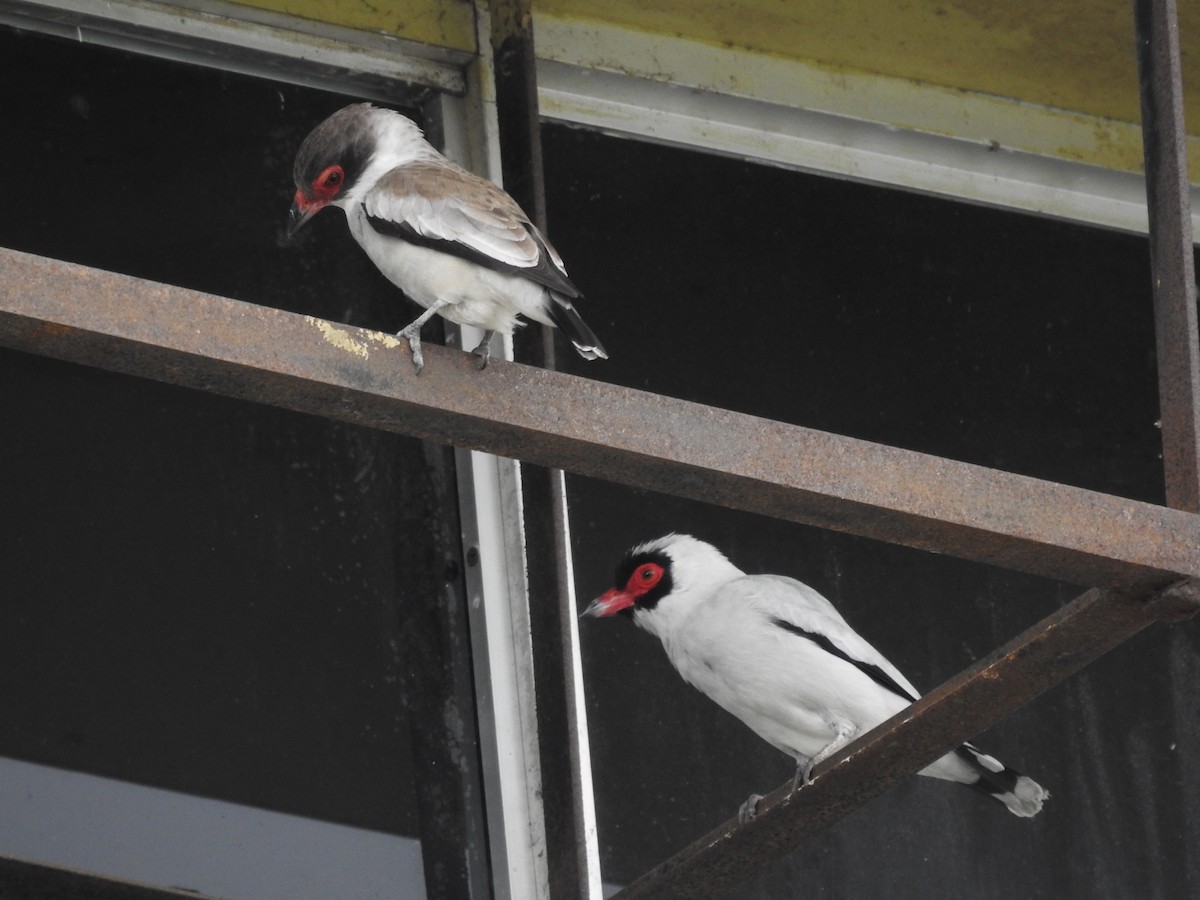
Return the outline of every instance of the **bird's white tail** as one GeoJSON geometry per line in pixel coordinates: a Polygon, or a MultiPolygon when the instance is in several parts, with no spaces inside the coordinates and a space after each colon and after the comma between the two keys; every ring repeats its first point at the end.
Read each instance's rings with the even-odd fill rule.
{"type": "Polygon", "coordinates": [[[1002,802],[1014,815],[1030,818],[1040,812],[1044,801],[1051,795],[1035,781],[1005,766],[994,758],[983,753],[969,743],[957,749],[956,755],[970,766],[977,776],[972,786],[1002,802]]]}
{"type": "Polygon", "coordinates": [[[1011,791],[993,795],[1003,802],[1013,814],[1023,817],[1031,817],[1040,812],[1044,800],[1050,796],[1048,792],[1037,783],[1026,776],[1019,775],[1011,791]]]}

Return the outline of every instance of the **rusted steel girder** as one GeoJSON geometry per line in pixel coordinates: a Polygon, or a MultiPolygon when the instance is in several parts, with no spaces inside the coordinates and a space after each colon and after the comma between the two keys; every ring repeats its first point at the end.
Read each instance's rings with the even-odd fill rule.
{"type": "Polygon", "coordinates": [[[1198,328],[1190,194],[1177,18],[1174,0],[1134,0],[1149,222],[1166,497],[1169,506],[1200,513],[1200,336],[1198,328]]]}
{"type": "Polygon", "coordinates": [[[616,482],[1093,586],[1109,588],[1160,588],[1180,579],[1200,577],[1200,516],[1175,510],[503,361],[478,371],[463,352],[431,346],[425,371],[415,376],[405,347],[391,336],[0,248],[0,345],[528,461],[616,482]]]}
{"type": "Polygon", "coordinates": [[[107,900],[196,900],[205,896],[189,889],[162,888],[85,872],[72,870],[16,858],[0,857],[0,896],[7,897],[35,898],[41,900],[48,898],[103,898],[107,900]]]}
{"type": "Polygon", "coordinates": [[[789,796],[790,781],[759,802],[756,817],[742,827],[733,819],[645,874],[614,896],[620,900],[688,900],[720,896],[769,862],[796,848],[804,839],[828,827],[907,776],[914,773],[1112,649],[1155,620],[1190,616],[1200,608],[1200,582],[1180,583],[1162,592],[1121,593],[1092,589],[817,766],[812,781],[789,796]]]}

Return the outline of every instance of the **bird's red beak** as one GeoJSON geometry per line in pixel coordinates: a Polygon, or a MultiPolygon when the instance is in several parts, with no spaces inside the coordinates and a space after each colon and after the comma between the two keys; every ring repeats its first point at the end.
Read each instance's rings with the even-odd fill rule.
{"type": "Polygon", "coordinates": [[[635,602],[635,597],[625,590],[613,588],[594,600],[584,611],[583,616],[605,617],[613,615],[634,606],[635,602]]]}
{"type": "Polygon", "coordinates": [[[297,189],[289,215],[291,219],[286,236],[290,239],[314,216],[327,205],[327,201],[320,200],[308,197],[299,189],[297,189]]]}

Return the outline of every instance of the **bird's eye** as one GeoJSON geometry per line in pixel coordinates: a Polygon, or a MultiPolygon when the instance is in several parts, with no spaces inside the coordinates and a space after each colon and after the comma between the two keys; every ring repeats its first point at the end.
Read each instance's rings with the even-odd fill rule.
{"type": "Polygon", "coordinates": [[[645,563],[637,568],[632,575],[627,589],[631,590],[640,596],[656,586],[664,576],[664,569],[656,563],[645,563]]]}
{"type": "Polygon", "coordinates": [[[345,173],[341,166],[336,164],[326,167],[312,180],[312,189],[314,196],[327,201],[333,198],[344,182],[345,173]]]}

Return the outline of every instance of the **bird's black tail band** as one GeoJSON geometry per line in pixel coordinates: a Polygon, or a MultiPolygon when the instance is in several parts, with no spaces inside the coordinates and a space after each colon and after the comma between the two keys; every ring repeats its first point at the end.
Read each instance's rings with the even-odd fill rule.
{"type": "Polygon", "coordinates": [[[976,749],[973,745],[963,744],[955,752],[979,777],[971,786],[999,800],[1016,816],[1031,817],[1041,810],[1043,801],[1050,796],[1047,791],[1031,779],[1005,766],[998,761],[976,749]]]}
{"type": "Polygon", "coordinates": [[[597,337],[583,320],[568,299],[551,291],[552,301],[549,305],[549,314],[554,323],[569,339],[580,356],[587,359],[608,358],[607,353],[597,337]]]}

